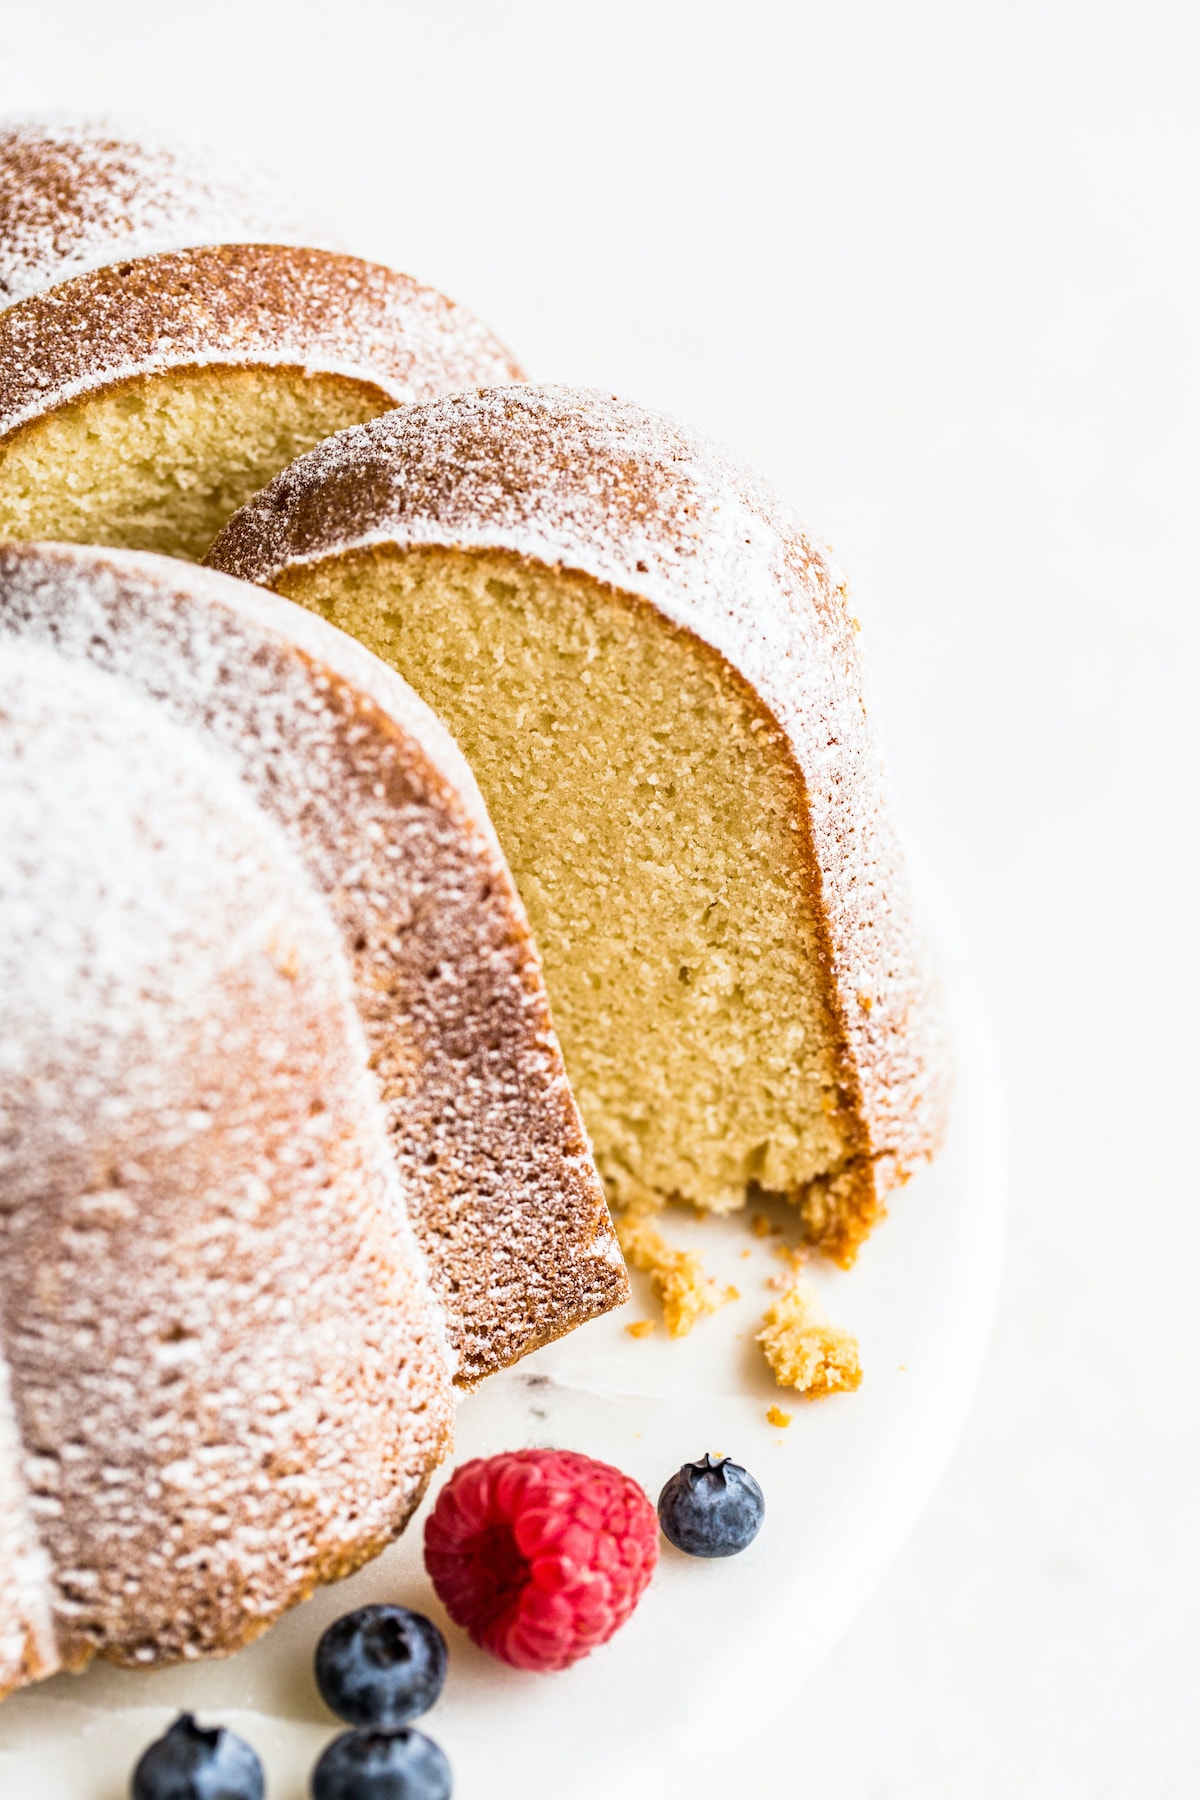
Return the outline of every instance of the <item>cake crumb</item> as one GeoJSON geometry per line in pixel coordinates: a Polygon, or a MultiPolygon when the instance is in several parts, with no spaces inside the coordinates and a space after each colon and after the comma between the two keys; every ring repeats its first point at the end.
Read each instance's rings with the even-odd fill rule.
{"type": "Polygon", "coordinates": [[[784,1411],[776,1405],[772,1405],[765,1414],[769,1423],[778,1428],[785,1428],[791,1425],[793,1415],[784,1411]]]}
{"type": "Polygon", "coordinates": [[[758,1339],[781,1387],[789,1386],[813,1399],[857,1389],[862,1379],[858,1342],[850,1333],[826,1322],[812,1296],[796,1283],[768,1310],[758,1339]]]}
{"type": "Polygon", "coordinates": [[[654,1222],[659,1208],[637,1200],[616,1215],[615,1224],[621,1249],[633,1268],[650,1276],[663,1307],[664,1322],[670,1337],[681,1337],[688,1334],[700,1318],[716,1311],[721,1302],[705,1273],[700,1258],[692,1253],[672,1248],[654,1222]]]}
{"type": "Polygon", "coordinates": [[[641,1319],[626,1325],[625,1329],[627,1333],[636,1339],[646,1338],[656,1329],[655,1321],[650,1319],[641,1319]]]}
{"type": "Polygon", "coordinates": [[[723,1290],[723,1301],[726,1303],[736,1301],[740,1299],[740,1290],[735,1286],[730,1284],[723,1290]]]}
{"type": "Polygon", "coordinates": [[[752,1215],[750,1222],[751,1228],[756,1237],[761,1238],[771,1235],[772,1231],[771,1223],[763,1213],[759,1212],[752,1215]]]}
{"type": "Polygon", "coordinates": [[[790,1246],[785,1243],[774,1246],[774,1254],[782,1260],[790,1264],[793,1269],[798,1271],[806,1265],[808,1260],[808,1252],[807,1247],[802,1245],[790,1246]]]}

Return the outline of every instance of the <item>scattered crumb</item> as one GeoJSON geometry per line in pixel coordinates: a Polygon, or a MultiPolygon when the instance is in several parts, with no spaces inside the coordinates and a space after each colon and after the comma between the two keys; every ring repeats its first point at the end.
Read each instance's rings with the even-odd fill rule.
{"type": "Polygon", "coordinates": [[[774,1254],[782,1260],[788,1263],[793,1269],[798,1271],[807,1264],[809,1255],[807,1247],[802,1245],[792,1246],[782,1243],[774,1246],[774,1254]]]}
{"type": "Polygon", "coordinates": [[[751,1253],[750,1248],[743,1248],[740,1253],[740,1256],[744,1259],[750,1257],[751,1253]]]}
{"type": "Polygon", "coordinates": [[[787,1428],[792,1421],[792,1415],[784,1411],[776,1405],[772,1405],[765,1414],[769,1423],[779,1428],[787,1428]]]}
{"type": "Polygon", "coordinates": [[[737,1287],[731,1284],[724,1289],[723,1296],[723,1301],[727,1303],[741,1299],[740,1291],[737,1287]]]}
{"type": "Polygon", "coordinates": [[[660,1208],[636,1201],[616,1216],[615,1222],[619,1245],[632,1267],[650,1276],[663,1306],[664,1321],[669,1335],[676,1337],[687,1335],[700,1318],[716,1311],[721,1302],[705,1273],[700,1258],[692,1253],[672,1248],[659,1230],[654,1218],[660,1208]]]}
{"type": "Polygon", "coordinates": [[[906,1365],[898,1365],[898,1372],[907,1372],[906,1365]]]}
{"type": "Polygon", "coordinates": [[[754,1213],[750,1221],[751,1229],[756,1237],[761,1238],[771,1235],[772,1229],[771,1223],[763,1213],[754,1213]]]}
{"type": "Polygon", "coordinates": [[[641,1319],[628,1324],[625,1328],[628,1334],[637,1339],[649,1336],[656,1328],[655,1321],[648,1319],[641,1319]]]}
{"type": "Polygon", "coordinates": [[[790,1386],[813,1399],[857,1389],[861,1381],[861,1368],[858,1344],[853,1335],[826,1322],[812,1297],[800,1285],[793,1285],[768,1311],[758,1338],[780,1386],[790,1386]]]}

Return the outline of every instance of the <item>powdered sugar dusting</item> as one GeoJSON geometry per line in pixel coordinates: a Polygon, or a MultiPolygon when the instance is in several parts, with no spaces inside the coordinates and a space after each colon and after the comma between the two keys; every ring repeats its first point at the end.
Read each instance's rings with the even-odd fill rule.
{"type": "Polygon", "coordinates": [[[105,264],[188,247],[235,242],[306,245],[335,250],[343,248],[339,232],[273,174],[217,148],[108,120],[47,115],[8,121],[0,131],[0,308],[105,264]]]}
{"type": "Polygon", "coordinates": [[[216,364],[281,366],[341,375],[370,385],[387,402],[418,401],[457,387],[521,380],[521,371],[493,334],[472,315],[436,291],[380,265],[311,249],[241,243],[166,254],[95,270],[0,312],[0,436],[73,399],[140,376],[159,375],[171,369],[216,364]]]}

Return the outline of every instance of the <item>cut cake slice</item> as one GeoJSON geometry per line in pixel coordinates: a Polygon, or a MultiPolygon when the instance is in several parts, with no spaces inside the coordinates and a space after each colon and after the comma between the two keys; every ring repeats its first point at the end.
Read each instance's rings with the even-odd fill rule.
{"type": "Polygon", "coordinates": [[[842,578],[761,479],[715,445],[636,405],[583,389],[514,387],[447,396],[339,434],[291,466],[234,518],[211,552],[211,564],[284,593],[354,635],[399,671],[446,721],[475,771],[532,921],[572,1081],[604,1175],[617,1200],[680,1198],[704,1209],[733,1210],[758,1190],[798,1201],[808,1236],[846,1263],[881,1212],[885,1193],[933,1152],[941,1126],[947,1080],[935,985],[911,908],[842,578]]]}

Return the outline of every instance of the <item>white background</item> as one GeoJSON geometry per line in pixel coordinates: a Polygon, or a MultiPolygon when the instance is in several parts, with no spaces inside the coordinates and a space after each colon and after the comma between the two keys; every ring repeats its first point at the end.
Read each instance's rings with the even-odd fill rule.
{"type": "Polygon", "coordinates": [[[922,1526],[883,1587],[821,1674],[722,1771],[681,1754],[677,1800],[814,1795],[824,1800],[1124,1800],[1200,1793],[1197,1356],[1195,732],[1198,489],[1200,33],[1187,5],[756,4],[435,5],[187,0],[2,0],[0,37],[11,95],[157,116],[239,144],[307,186],[361,251],[432,280],[485,316],[539,377],[595,382],[665,406],[735,443],[783,486],[851,572],[904,811],[969,932],[1000,1031],[1012,1104],[1015,1179],[1007,1277],[993,1350],[967,1436],[922,1526]]]}

